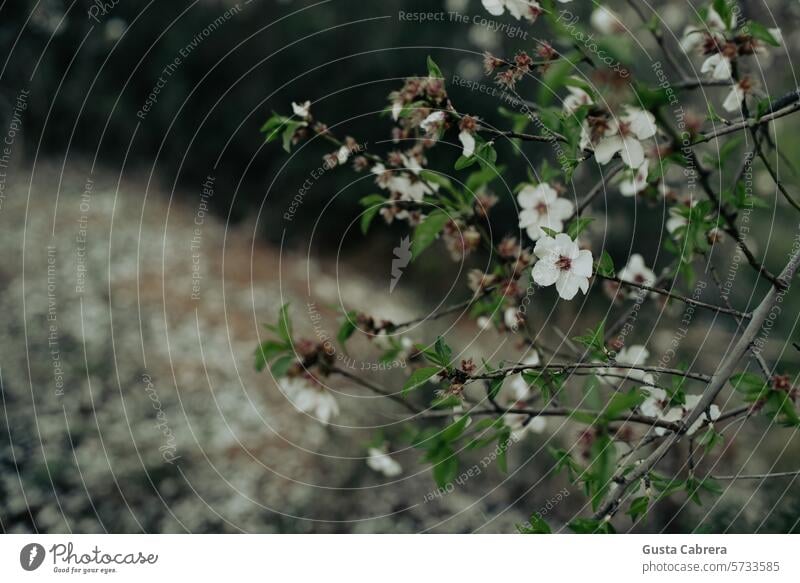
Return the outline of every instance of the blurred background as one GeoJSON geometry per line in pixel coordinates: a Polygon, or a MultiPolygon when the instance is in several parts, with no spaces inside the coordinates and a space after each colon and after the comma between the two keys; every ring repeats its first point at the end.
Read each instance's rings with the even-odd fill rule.
{"type": "MultiPolygon", "coordinates": [[[[292,409],[267,374],[254,372],[252,351],[282,304],[290,300],[299,332],[314,336],[306,305],[317,305],[328,333],[336,333],[339,304],[398,321],[465,298],[464,271],[486,261],[478,254],[463,265],[451,262],[444,249],[436,249],[409,268],[396,292],[387,290],[393,249],[405,232],[400,225],[377,225],[365,240],[358,231],[359,199],[375,191],[370,179],[343,168],[315,180],[291,222],[283,217],[293,198],[331,148],[315,141],[288,155],[276,144],[265,145],[260,127],[273,111],[288,115],[293,101],[311,100],[315,117],[381,154],[391,151],[391,121],[380,113],[404,77],[426,74],[426,56],[433,56],[450,83],[453,75],[491,85],[481,69],[484,50],[507,56],[550,37],[546,23],[529,24],[487,14],[479,0],[293,1],[41,1],[0,3],[0,45],[5,56],[0,74],[0,125],[6,146],[0,159],[0,290],[0,389],[0,526],[4,532],[508,532],[542,507],[557,526],[581,510],[585,499],[563,476],[554,476],[547,448],[574,444],[578,427],[560,422],[514,446],[507,475],[492,467],[446,496],[428,500],[436,485],[410,444],[401,409],[341,382],[340,415],[328,428],[292,409]],[[377,436],[390,444],[405,472],[391,480],[369,469],[364,456],[377,436]],[[466,14],[466,19],[409,23],[399,14],[440,12],[466,14]],[[517,33],[498,31],[476,17],[523,28],[517,33]]],[[[726,482],[723,497],[700,508],[678,498],[660,504],[639,531],[786,532],[798,528],[800,483],[791,480],[726,482]]],[[[623,264],[630,252],[641,252],[657,271],[671,260],[653,233],[664,221],[663,204],[622,198],[611,189],[597,204],[591,239],[623,264]]],[[[796,469],[800,446],[794,433],[755,419],[746,428],[732,427],[724,453],[707,460],[718,474],[796,469]]],[[[782,29],[787,49],[776,50],[758,71],[761,92],[778,96],[797,87],[792,48],[798,46],[798,2],[738,2],[747,16],[782,29]]],[[[754,165],[756,192],[766,203],[753,217],[752,245],[775,272],[790,249],[797,221],[777,207],[775,189],[762,167],[754,165]]],[[[547,146],[498,144],[507,166],[492,227],[500,232],[517,229],[512,189],[550,153],[547,146]]],[[[548,321],[575,336],[610,311],[623,312],[598,292],[584,303],[554,305],[551,295],[537,296],[533,322],[548,321]]],[[[682,346],[682,360],[711,372],[736,325],[698,313],[682,346]]],[[[514,342],[491,331],[478,334],[467,318],[415,328],[413,336],[425,341],[444,331],[474,358],[498,350],[509,359],[521,353],[514,342]]],[[[614,34],[613,53],[649,81],[654,43],[626,2],[607,2],[635,32],[614,34]]],[[[799,298],[788,297],[764,355],[772,362],[780,358],[786,373],[797,374],[800,362],[787,340],[795,339],[799,298]]],[[[670,347],[675,328],[658,308],[640,314],[633,340],[649,346],[654,363],[670,347]]],[[[475,112],[494,125],[508,127],[495,98],[464,88],[448,87],[460,111],[475,112]]],[[[701,3],[654,2],[673,46],[701,3]]],[[[744,267],[737,272],[731,300],[741,310],[750,308],[764,290],[744,267]]],[[[706,114],[706,99],[721,103],[723,88],[680,97],[686,110],[706,114]]],[[[791,162],[798,148],[797,120],[785,119],[779,143],[791,162]]],[[[596,167],[578,171],[570,188],[579,197],[600,177],[596,167]]],[[[457,149],[437,148],[428,161],[433,168],[452,168],[457,149]]],[[[727,274],[734,250],[729,241],[721,243],[716,267],[727,274]]],[[[590,28],[591,3],[577,2],[570,9],[590,28]]],[[[371,377],[392,387],[402,384],[402,370],[371,377]]],[[[532,81],[519,92],[534,100],[538,89],[532,81]]],[[[797,185],[795,169],[789,162],[780,171],[797,185]]],[[[354,342],[366,360],[373,347],[354,342]]],[[[666,315],[681,318],[679,306],[666,315]]]]}

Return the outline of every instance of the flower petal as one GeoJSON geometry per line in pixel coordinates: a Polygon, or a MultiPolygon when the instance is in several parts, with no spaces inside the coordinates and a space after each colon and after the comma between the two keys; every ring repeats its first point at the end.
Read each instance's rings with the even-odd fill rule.
{"type": "Polygon", "coordinates": [[[601,139],[594,149],[596,159],[599,164],[607,164],[613,157],[613,156],[623,148],[623,142],[621,136],[612,136],[601,139]]]}

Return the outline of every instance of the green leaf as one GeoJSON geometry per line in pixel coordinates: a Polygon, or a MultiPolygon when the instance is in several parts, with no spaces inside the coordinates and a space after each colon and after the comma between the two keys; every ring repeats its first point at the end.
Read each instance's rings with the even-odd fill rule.
{"type": "Polygon", "coordinates": [[[446,368],[450,368],[452,360],[452,350],[442,336],[438,336],[434,346],[434,350],[438,358],[437,364],[439,364],[446,368]]]}
{"type": "Polygon", "coordinates": [[[469,167],[473,165],[477,160],[475,156],[466,157],[462,155],[455,161],[454,168],[457,170],[461,170],[469,167]]]}
{"type": "Polygon", "coordinates": [[[504,473],[508,473],[507,456],[507,451],[510,443],[511,429],[506,427],[498,433],[497,442],[498,442],[497,449],[497,460],[498,468],[504,473]]]}
{"type": "Polygon", "coordinates": [[[280,378],[285,376],[289,369],[296,360],[293,354],[278,357],[272,364],[270,368],[272,375],[277,378],[280,378]]]}
{"type": "Polygon", "coordinates": [[[615,277],[616,275],[615,268],[612,257],[604,250],[596,263],[595,268],[596,273],[605,277],[615,277]]]}
{"type": "Polygon", "coordinates": [[[726,27],[726,29],[730,29],[729,25],[731,21],[732,14],[730,5],[729,4],[729,0],[713,0],[712,6],[714,7],[714,10],[718,13],[726,27]]]}
{"type": "Polygon", "coordinates": [[[501,389],[505,381],[505,377],[498,377],[491,380],[488,385],[487,392],[490,400],[495,400],[501,389]]]}
{"type": "Polygon", "coordinates": [[[442,211],[434,211],[423,220],[416,228],[414,232],[411,249],[412,251],[412,259],[416,259],[426,248],[430,246],[450,219],[447,214],[442,211]]]}
{"type": "Polygon", "coordinates": [[[440,367],[423,367],[414,371],[407,380],[402,389],[402,395],[405,396],[408,392],[417,388],[425,383],[433,376],[438,373],[441,369],[440,367]]]}
{"type": "Polygon", "coordinates": [[[382,206],[386,201],[384,196],[377,194],[373,194],[364,197],[360,200],[360,204],[366,208],[361,216],[360,225],[362,234],[366,235],[373,220],[380,210],[382,206]]]}
{"type": "Polygon", "coordinates": [[[521,525],[515,525],[520,534],[552,534],[552,530],[545,520],[537,513],[531,515],[528,523],[521,525]]]}
{"type": "Polygon", "coordinates": [[[289,306],[291,304],[287,303],[281,307],[279,314],[278,331],[279,336],[288,344],[291,345],[293,336],[290,316],[288,312],[289,306]]]}
{"type": "Polygon", "coordinates": [[[632,521],[636,522],[639,517],[646,515],[649,507],[649,498],[646,496],[642,496],[633,499],[630,504],[627,514],[631,516],[632,521]]]}
{"type": "Polygon", "coordinates": [[[445,175],[429,170],[422,170],[419,175],[420,178],[427,182],[441,186],[453,194],[458,194],[451,181],[445,175]]]}
{"type": "Polygon", "coordinates": [[[612,420],[622,413],[634,408],[644,402],[645,396],[643,392],[637,389],[631,389],[628,393],[616,392],[613,394],[603,414],[607,419],[612,420]]]}
{"type": "Polygon", "coordinates": [[[266,364],[276,356],[290,349],[288,345],[284,343],[271,340],[267,340],[258,347],[255,352],[255,369],[260,372],[265,368],[266,364]]]}
{"type": "Polygon", "coordinates": [[[466,428],[469,424],[470,418],[468,415],[463,415],[443,430],[440,435],[441,440],[448,443],[455,441],[460,438],[466,428]]]}
{"type": "Polygon", "coordinates": [[[552,229],[545,227],[540,226],[540,229],[548,235],[549,237],[554,238],[558,235],[558,233],[552,229]]]}
{"type": "Polygon", "coordinates": [[[454,454],[450,453],[451,454],[437,463],[433,468],[433,476],[436,483],[440,488],[444,488],[456,478],[458,473],[458,460],[454,454]]]}
{"type": "Polygon", "coordinates": [[[768,382],[759,376],[752,373],[741,373],[731,376],[730,382],[736,391],[742,393],[747,402],[754,402],[767,396],[769,389],[768,382]]]}
{"type": "Polygon", "coordinates": [[[747,22],[745,28],[749,29],[750,33],[753,37],[762,41],[772,46],[776,47],[781,46],[779,42],[769,30],[769,29],[762,24],[752,20],[747,22]]]}
{"type": "Polygon", "coordinates": [[[594,219],[590,217],[578,217],[570,223],[567,229],[567,233],[571,239],[575,240],[588,226],[594,219]]]}
{"type": "Polygon", "coordinates": [[[705,433],[701,437],[697,442],[700,446],[705,448],[706,452],[710,452],[715,446],[724,442],[724,437],[713,428],[714,427],[709,426],[705,433]]]}
{"type": "Polygon", "coordinates": [[[602,319],[594,329],[587,329],[586,335],[574,337],[573,340],[590,350],[595,356],[605,357],[606,353],[604,337],[605,333],[604,331],[605,319],[602,319]]]}
{"type": "Polygon", "coordinates": [[[355,311],[351,311],[346,313],[345,317],[341,325],[337,335],[337,339],[341,345],[344,345],[349,338],[350,338],[357,328],[355,322],[357,315],[355,311]]]}
{"type": "Polygon", "coordinates": [[[439,67],[429,55],[427,61],[428,73],[430,77],[441,79],[444,79],[441,69],[439,67]]]}

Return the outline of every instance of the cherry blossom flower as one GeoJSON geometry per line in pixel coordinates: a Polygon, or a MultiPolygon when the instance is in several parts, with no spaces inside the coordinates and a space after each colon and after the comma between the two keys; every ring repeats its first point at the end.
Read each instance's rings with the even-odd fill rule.
{"type": "MultiPolygon", "coordinates": [[[[516,405],[522,405],[529,397],[531,392],[531,388],[521,375],[514,375],[513,379],[508,385],[508,390],[501,391],[500,402],[507,407],[512,407],[516,405]]],[[[521,364],[528,366],[538,366],[541,362],[539,354],[535,351],[531,351],[521,364]]]]}
{"type": "Polygon", "coordinates": [[[711,78],[715,80],[727,80],[731,78],[732,72],[732,63],[729,57],[720,52],[709,56],[703,63],[701,67],[701,74],[711,73],[711,78]]]}
{"type": "Polygon", "coordinates": [[[670,207],[669,212],[669,217],[666,222],[666,229],[670,234],[674,234],[679,229],[688,225],[690,220],[685,215],[685,207],[688,206],[694,207],[699,201],[695,200],[690,203],[687,201],[684,203],[670,207]]]}
{"type": "Polygon", "coordinates": [[[385,447],[379,448],[372,447],[368,449],[368,457],[366,461],[368,467],[373,470],[387,477],[396,477],[402,473],[402,469],[401,465],[389,456],[385,447]]]}
{"type": "Polygon", "coordinates": [[[700,27],[696,26],[688,26],[684,31],[681,43],[681,47],[685,52],[689,52],[701,46],[704,42],[708,35],[718,36],[728,28],[734,28],[736,24],[736,16],[732,13],[730,22],[726,25],[719,13],[711,6],[709,6],[705,21],[705,26],[700,27]]]}
{"type": "Polygon", "coordinates": [[[414,177],[423,170],[414,159],[403,155],[401,158],[405,165],[407,172],[393,171],[387,170],[383,164],[377,162],[370,171],[377,176],[376,182],[380,187],[398,195],[399,200],[406,201],[421,202],[425,195],[438,191],[439,185],[414,177]]]}
{"type": "Polygon", "coordinates": [[[590,23],[596,30],[602,34],[608,35],[622,33],[626,32],[626,28],[617,15],[613,11],[606,7],[601,6],[595,9],[592,13],[590,19],[590,23]]]}
{"type": "Polygon", "coordinates": [[[311,101],[306,101],[302,103],[291,102],[292,108],[294,115],[295,115],[307,121],[310,117],[310,109],[311,101]]]}
{"type": "Polygon", "coordinates": [[[337,152],[336,156],[339,164],[342,165],[346,163],[351,153],[350,149],[346,145],[342,145],[337,152]]]}
{"type": "MultiPolygon", "coordinates": [[[[643,345],[633,345],[624,347],[616,354],[615,362],[622,365],[626,365],[636,367],[644,366],[649,356],[649,351],[643,345]]],[[[650,385],[654,384],[654,380],[653,375],[645,371],[623,367],[610,367],[597,370],[600,376],[605,374],[646,383],[650,385]]]]}
{"type": "MultiPolygon", "coordinates": [[[[618,275],[621,280],[628,281],[642,285],[653,286],[656,280],[655,273],[650,269],[646,265],[643,258],[639,253],[631,255],[627,264],[619,273],[618,275]]],[[[627,293],[628,297],[635,298],[640,292],[635,289],[631,289],[627,293]]]]}
{"type": "MultiPolygon", "coordinates": [[[[645,159],[644,150],[641,141],[652,137],[656,134],[657,129],[654,116],[646,111],[628,106],[625,113],[618,118],[612,118],[597,144],[593,146],[598,163],[606,165],[618,151],[624,163],[631,168],[638,168],[643,164],[645,159]]],[[[589,133],[588,127],[584,127],[584,145],[592,145],[588,138],[589,133]]]]}
{"type": "Polygon", "coordinates": [[[535,282],[539,285],[545,287],[555,284],[557,292],[562,299],[571,300],[577,293],[579,289],[585,294],[588,290],[589,278],[592,273],[593,258],[590,250],[581,250],[577,244],[567,235],[562,233],[553,238],[544,235],[537,241],[534,252],[539,259],[533,268],[532,275],[535,282]]]}
{"type": "Polygon", "coordinates": [[[562,232],[564,225],[564,221],[571,217],[574,212],[574,204],[567,199],[558,197],[556,190],[546,182],[536,186],[526,185],[518,195],[518,201],[523,210],[520,214],[519,223],[520,228],[525,228],[528,236],[535,241],[545,234],[541,227],[548,228],[556,232],[562,232]]]}
{"type": "Polygon", "coordinates": [[[286,377],[277,380],[280,389],[287,398],[298,411],[309,414],[322,424],[327,425],[333,417],[339,414],[338,406],[333,396],[322,386],[306,377],[286,377]]]}
{"type": "Polygon", "coordinates": [[[392,103],[391,112],[392,118],[394,122],[398,120],[403,109],[404,105],[402,101],[399,100],[392,103]]]}
{"type": "Polygon", "coordinates": [[[435,111],[427,116],[420,124],[422,130],[428,133],[432,132],[439,128],[444,121],[445,117],[445,111],[435,111]]]}
{"type": "Polygon", "coordinates": [[[752,90],[753,86],[749,78],[745,77],[732,86],[731,90],[723,103],[723,108],[729,112],[739,112],[746,97],[752,90]]]}
{"type": "Polygon", "coordinates": [[[628,170],[627,175],[621,180],[619,185],[620,193],[626,197],[631,197],[645,190],[648,186],[649,162],[646,158],[643,163],[638,168],[628,170]]]}
{"type": "Polygon", "coordinates": [[[463,148],[462,154],[465,158],[469,158],[473,155],[475,151],[476,141],[472,133],[467,130],[462,130],[459,134],[459,140],[461,141],[463,148]]]}
{"type": "Polygon", "coordinates": [[[540,415],[530,418],[529,415],[521,413],[508,413],[504,418],[506,424],[511,430],[511,440],[515,442],[520,440],[529,432],[540,434],[546,430],[547,424],[546,418],[540,415]]]}
{"type": "MultiPolygon", "coordinates": [[[[701,399],[701,395],[686,395],[685,404],[672,407],[669,406],[670,398],[663,389],[652,387],[647,387],[643,390],[649,395],[640,406],[640,410],[644,415],[667,422],[676,423],[686,418],[697,405],[701,399]]],[[[707,421],[713,421],[719,418],[720,412],[718,405],[712,404],[709,409],[697,418],[687,430],[687,435],[692,435],[707,421]]],[[[664,435],[667,430],[662,427],[655,427],[654,431],[658,435],[664,435]]]]}
{"type": "Polygon", "coordinates": [[[516,332],[522,322],[521,321],[520,314],[518,309],[514,307],[509,307],[504,312],[504,323],[507,328],[512,331],[516,332]]]}
{"type": "Polygon", "coordinates": [[[572,113],[584,105],[590,105],[594,103],[594,101],[590,94],[580,87],[568,85],[567,88],[569,95],[564,98],[563,105],[563,109],[565,112],[572,113]]]}
{"type": "Polygon", "coordinates": [[[507,9],[512,16],[518,20],[523,17],[531,21],[535,20],[542,11],[540,4],[534,0],[482,0],[483,7],[491,14],[495,16],[501,16],[507,9]]]}

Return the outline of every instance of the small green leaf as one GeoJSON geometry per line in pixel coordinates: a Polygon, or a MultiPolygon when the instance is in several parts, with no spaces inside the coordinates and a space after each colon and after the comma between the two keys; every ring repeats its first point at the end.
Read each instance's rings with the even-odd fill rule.
{"type": "Polygon", "coordinates": [[[402,395],[405,396],[410,391],[415,389],[424,384],[433,376],[438,373],[441,369],[440,367],[423,367],[414,371],[407,380],[402,389],[402,395]]]}
{"type": "Polygon", "coordinates": [[[366,235],[373,220],[380,210],[382,206],[386,201],[384,196],[377,194],[373,194],[364,197],[360,200],[360,204],[366,208],[361,215],[360,226],[362,234],[366,235]]]}
{"type": "Polygon", "coordinates": [[[290,316],[288,312],[289,307],[289,303],[285,303],[281,308],[279,313],[278,332],[280,336],[286,343],[291,345],[293,336],[290,316]]]}
{"type": "Polygon", "coordinates": [[[517,529],[520,534],[552,534],[552,530],[545,520],[537,513],[534,513],[526,524],[520,525],[516,525],[517,529]]]}
{"type": "Polygon", "coordinates": [[[448,457],[446,457],[437,463],[433,468],[433,476],[436,483],[440,488],[444,488],[456,478],[458,473],[458,459],[454,454],[450,453],[448,457]]]}
{"type": "Polygon", "coordinates": [[[415,229],[412,242],[412,259],[416,259],[426,248],[430,246],[450,219],[447,214],[441,211],[435,211],[424,219],[415,229]]]}
{"type": "Polygon", "coordinates": [[[615,277],[616,274],[613,260],[606,250],[604,250],[596,264],[595,269],[596,273],[605,277],[615,277]]]}
{"type": "Polygon", "coordinates": [[[439,67],[429,55],[427,61],[428,73],[430,77],[441,79],[444,79],[441,69],[439,67]]]}
{"type": "Polygon", "coordinates": [[[272,364],[270,368],[272,375],[277,378],[280,378],[285,376],[289,369],[296,360],[293,354],[278,357],[272,364]]]}
{"type": "Polygon", "coordinates": [[[646,515],[649,507],[649,498],[646,496],[641,496],[632,500],[627,513],[631,516],[632,521],[636,522],[639,517],[646,515]]]}
{"type": "Polygon", "coordinates": [[[590,217],[578,217],[570,223],[567,229],[567,233],[571,239],[575,240],[588,226],[594,219],[590,217]]]}
{"type": "Polygon", "coordinates": [[[350,338],[357,328],[355,321],[357,316],[356,312],[350,311],[345,316],[337,335],[337,339],[341,345],[344,345],[349,338],[350,338]]]}
{"type": "Polygon", "coordinates": [[[278,355],[289,350],[289,346],[285,343],[269,340],[264,342],[256,349],[255,356],[255,369],[259,372],[263,370],[268,362],[278,355]]]}
{"type": "Polygon", "coordinates": [[[455,441],[461,436],[466,428],[469,424],[470,418],[468,415],[463,415],[443,430],[440,435],[441,440],[448,443],[455,441]]]}
{"type": "Polygon", "coordinates": [[[780,43],[770,31],[767,27],[760,23],[755,21],[749,21],[745,26],[753,37],[762,41],[772,46],[776,47],[780,46],[780,43]]]}
{"type": "Polygon", "coordinates": [[[452,350],[442,336],[438,336],[434,346],[434,350],[438,357],[438,361],[437,364],[439,364],[446,368],[450,367],[452,360],[452,350]]]}

